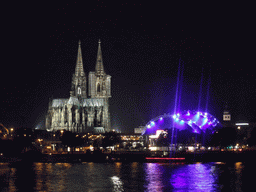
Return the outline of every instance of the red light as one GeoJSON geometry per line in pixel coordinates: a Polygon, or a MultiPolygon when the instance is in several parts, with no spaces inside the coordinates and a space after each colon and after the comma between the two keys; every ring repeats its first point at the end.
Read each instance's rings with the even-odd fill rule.
{"type": "Polygon", "coordinates": [[[146,157],[146,159],[157,160],[185,160],[185,158],[156,158],[146,157]]]}

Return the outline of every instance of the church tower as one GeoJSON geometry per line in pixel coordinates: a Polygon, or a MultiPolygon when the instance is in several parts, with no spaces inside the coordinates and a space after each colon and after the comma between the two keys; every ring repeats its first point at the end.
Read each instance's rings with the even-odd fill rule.
{"type": "Polygon", "coordinates": [[[78,47],[78,51],[77,60],[76,64],[75,73],[73,74],[72,83],[70,94],[71,97],[86,98],[87,98],[86,87],[86,77],[84,72],[83,65],[81,49],[81,42],[79,39],[78,47]]]}
{"type": "Polygon", "coordinates": [[[102,55],[101,48],[101,43],[99,39],[98,46],[98,50],[96,62],[95,72],[90,72],[89,75],[89,97],[94,98],[107,98],[111,97],[111,76],[106,74],[104,70],[102,55]]]}
{"type": "Polygon", "coordinates": [[[223,121],[231,121],[231,115],[228,110],[228,106],[226,104],[225,109],[223,113],[223,121]]]}
{"type": "Polygon", "coordinates": [[[90,72],[89,75],[89,94],[88,94],[90,98],[101,99],[103,99],[103,106],[101,110],[102,110],[102,114],[103,122],[101,126],[105,127],[105,131],[110,131],[110,126],[111,128],[110,121],[109,103],[109,99],[111,96],[111,76],[106,74],[104,70],[102,55],[101,48],[101,43],[99,39],[98,46],[97,58],[96,61],[95,72],[90,72]]]}

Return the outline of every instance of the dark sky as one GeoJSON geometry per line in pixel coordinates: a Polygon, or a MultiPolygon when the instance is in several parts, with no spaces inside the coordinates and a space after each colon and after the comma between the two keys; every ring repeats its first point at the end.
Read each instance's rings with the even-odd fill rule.
{"type": "Polygon", "coordinates": [[[113,128],[118,128],[124,131],[143,125],[156,116],[174,111],[178,71],[180,65],[178,100],[176,105],[178,110],[198,110],[207,111],[221,120],[226,101],[231,112],[233,120],[240,120],[255,121],[255,84],[256,76],[254,67],[255,63],[255,13],[253,4],[232,1],[223,3],[182,1],[182,3],[172,3],[168,1],[104,1],[62,1],[51,3],[44,1],[23,2],[19,1],[1,4],[1,84],[0,121],[7,127],[13,127],[25,126],[34,128],[43,122],[47,111],[49,98],[68,98],[71,85],[71,79],[75,69],[79,38],[81,42],[85,74],[95,70],[98,40],[101,40],[104,67],[107,74],[112,75],[112,97],[110,101],[111,120],[113,128]]]}

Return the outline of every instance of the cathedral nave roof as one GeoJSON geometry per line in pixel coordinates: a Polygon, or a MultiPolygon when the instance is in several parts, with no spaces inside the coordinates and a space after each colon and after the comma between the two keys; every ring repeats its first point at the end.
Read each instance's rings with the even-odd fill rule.
{"type": "Polygon", "coordinates": [[[52,103],[52,107],[61,107],[65,106],[68,100],[69,99],[53,99],[52,103]]]}
{"type": "Polygon", "coordinates": [[[103,106],[104,104],[103,99],[95,99],[89,98],[91,99],[84,99],[83,102],[83,107],[85,107],[89,106],[94,107],[103,106]]]}
{"type": "Polygon", "coordinates": [[[70,97],[67,103],[67,104],[76,105],[80,105],[80,103],[77,97],[70,97]]]}

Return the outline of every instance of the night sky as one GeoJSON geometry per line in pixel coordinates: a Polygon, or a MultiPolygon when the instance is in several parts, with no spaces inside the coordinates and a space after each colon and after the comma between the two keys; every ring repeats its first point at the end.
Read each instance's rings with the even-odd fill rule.
{"type": "Polygon", "coordinates": [[[151,119],[164,113],[174,113],[174,105],[177,110],[198,110],[207,111],[221,120],[223,111],[227,102],[233,121],[256,121],[255,112],[255,84],[256,76],[254,67],[255,63],[255,12],[253,4],[237,3],[233,1],[227,3],[183,1],[183,3],[171,3],[167,1],[100,1],[62,1],[51,3],[44,1],[23,2],[19,1],[1,4],[1,79],[0,121],[7,127],[29,127],[33,128],[43,126],[48,106],[49,98],[68,98],[71,87],[71,79],[75,69],[78,46],[78,41],[81,40],[81,44],[84,68],[86,75],[91,71],[95,71],[96,58],[99,38],[101,42],[104,68],[106,73],[112,76],[110,107],[112,128],[124,131],[130,131],[134,128],[145,124],[151,119]],[[177,82],[179,82],[177,97],[175,105],[177,82]]]}

